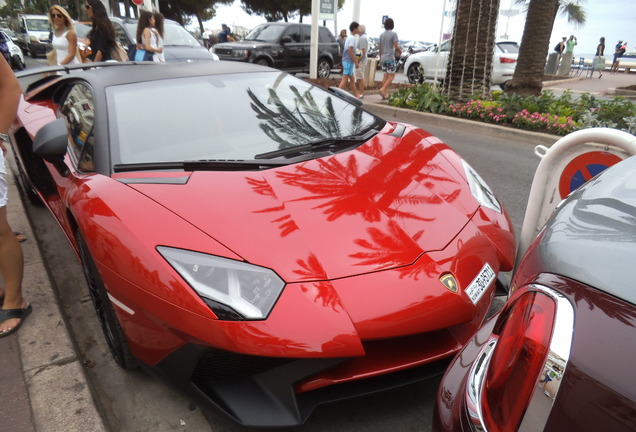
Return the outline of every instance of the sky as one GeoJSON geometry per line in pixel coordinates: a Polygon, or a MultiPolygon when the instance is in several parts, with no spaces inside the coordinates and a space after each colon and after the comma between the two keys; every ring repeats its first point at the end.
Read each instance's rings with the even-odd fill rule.
{"type": "MultiPolygon", "coordinates": [[[[636,16],[636,0],[580,0],[587,13],[587,23],[577,28],[558,15],[551,35],[550,49],[565,36],[573,34],[577,37],[578,44],[574,51],[576,55],[594,55],[600,36],[606,37],[606,56],[612,56],[614,45],[620,40],[627,40],[628,50],[636,49],[636,28],[633,23],[636,16]]],[[[381,24],[383,16],[387,15],[394,19],[396,31],[401,40],[417,40],[427,42],[438,42],[442,33],[448,32],[451,20],[443,15],[444,9],[453,9],[453,0],[359,0],[360,8],[359,22],[365,24],[369,35],[377,38],[383,30],[381,24]]],[[[216,18],[205,23],[205,28],[220,29],[222,23],[227,23],[230,27],[239,25],[250,28],[265,21],[262,17],[248,15],[240,7],[240,0],[236,0],[231,6],[218,5],[216,18]]],[[[507,32],[509,40],[521,41],[525,20],[525,13],[520,13],[515,16],[509,17],[499,14],[497,37],[502,38],[507,32]]],[[[336,23],[327,20],[326,25],[337,37],[340,29],[346,28],[353,19],[354,0],[345,0],[343,9],[338,12],[336,23]]],[[[501,0],[500,10],[520,10],[519,6],[514,4],[514,0],[501,0]]],[[[306,16],[303,21],[310,24],[311,18],[306,16]]]]}

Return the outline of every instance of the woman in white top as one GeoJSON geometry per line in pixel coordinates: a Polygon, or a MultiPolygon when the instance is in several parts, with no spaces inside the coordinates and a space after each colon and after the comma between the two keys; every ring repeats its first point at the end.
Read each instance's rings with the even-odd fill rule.
{"type": "Polygon", "coordinates": [[[158,41],[158,36],[157,32],[154,28],[155,24],[155,19],[152,12],[145,10],[141,11],[138,23],[136,39],[137,39],[137,49],[142,49],[153,54],[153,60],[156,61],[154,54],[163,53],[163,46],[159,46],[158,41]]]}
{"type": "Polygon", "coordinates": [[[57,61],[57,65],[75,64],[79,63],[77,47],[77,36],[70,16],[64,8],[58,5],[54,5],[49,10],[49,18],[53,31],[52,44],[53,48],[56,52],[57,61]]]}
{"type": "Polygon", "coordinates": [[[163,49],[164,25],[164,15],[157,11],[153,12],[153,17],[155,20],[155,26],[154,30],[156,31],[157,41],[157,48],[161,48],[161,51],[154,54],[153,56],[153,60],[159,62],[165,62],[165,59],[163,49]]]}

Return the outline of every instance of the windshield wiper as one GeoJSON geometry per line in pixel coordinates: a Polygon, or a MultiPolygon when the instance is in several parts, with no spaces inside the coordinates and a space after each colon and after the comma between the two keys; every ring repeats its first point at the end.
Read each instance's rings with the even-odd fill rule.
{"type": "Polygon", "coordinates": [[[173,170],[196,171],[229,171],[252,170],[260,170],[288,165],[290,162],[266,162],[254,160],[197,160],[193,161],[167,162],[132,163],[130,164],[116,164],[112,167],[114,172],[144,171],[157,170],[173,170]]]}
{"type": "Polygon", "coordinates": [[[377,134],[380,131],[372,129],[361,135],[353,135],[346,137],[329,137],[305,144],[289,147],[255,155],[254,159],[260,160],[263,159],[271,159],[296,154],[301,154],[323,150],[326,148],[330,150],[346,148],[351,146],[354,144],[366,141],[377,134]]]}

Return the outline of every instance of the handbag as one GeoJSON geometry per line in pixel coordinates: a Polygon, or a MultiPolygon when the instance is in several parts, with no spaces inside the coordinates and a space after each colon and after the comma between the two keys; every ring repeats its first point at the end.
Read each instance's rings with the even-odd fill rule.
{"type": "Polygon", "coordinates": [[[57,50],[53,49],[52,50],[46,53],[47,63],[49,65],[57,65],[57,56],[56,51],[57,50]]]}
{"type": "Polygon", "coordinates": [[[137,61],[152,61],[152,53],[147,51],[144,49],[140,48],[138,49],[136,45],[130,44],[133,48],[133,52],[131,54],[130,47],[128,49],[128,58],[132,58],[132,60],[137,61]]]}
{"type": "Polygon", "coordinates": [[[600,71],[601,71],[605,70],[606,66],[606,61],[604,56],[596,56],[594,57],[593,66],[593,70],[600,71]]]}
{"type": "Polygon", "coordinates": [[[128,61],[129,59],[128,54],[126,51],[119,42],[116,42],[115,46],[111,51],[111,59],[119,62],[124,61],[128,61]]]}

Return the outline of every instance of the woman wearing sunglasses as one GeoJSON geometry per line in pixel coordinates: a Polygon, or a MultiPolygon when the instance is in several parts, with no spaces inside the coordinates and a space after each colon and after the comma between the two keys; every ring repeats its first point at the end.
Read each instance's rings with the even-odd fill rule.
{"type": "Polygon", "coordinates": [[[49,10],[48,16],[53,29],[52,46],[55,52],[56,62],[57,65],[75,64],[81,62],[79,58],[79,52],[77,48],[77,36],[70,16],[64,8],[58,5],[54,5],[49,10]]]}
{"type": "Polygon", "coordinates": [[[85,7],[88,16],[92,21],[92,29],[88,35],[92,52],[87,58],[95,62],[111,60],[111,53],[116,45],[116,34],[112,23],[108,17],[108,14],[104,5],[100,0],[87,0],[85,7]]]}

